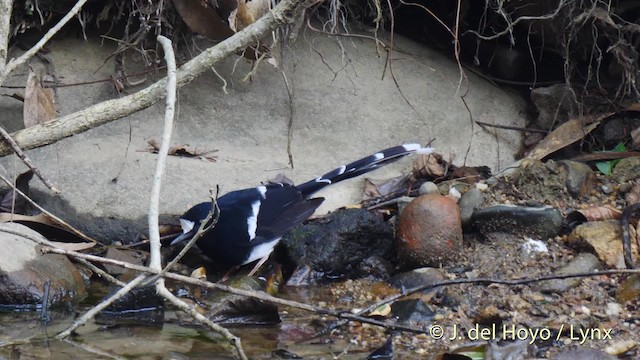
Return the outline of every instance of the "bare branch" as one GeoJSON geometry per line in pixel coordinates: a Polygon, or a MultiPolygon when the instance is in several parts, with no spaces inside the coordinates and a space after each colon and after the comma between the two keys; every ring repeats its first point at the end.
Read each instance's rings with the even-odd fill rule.
{"type": "Polygon", "coordinates": [[[0,84],[2,84],[4,78],[1,74],[5,74],[5,70],[8,53],[8,48],[10,33],[10,22],[12,10],[13,0],[0,0],[0,84]]]}
{"type": "Polygon", "coordinates": [[[37,177],[43,182],[46,187],[50,189],[53,193],[59,194],[60,190],[53,185],[48,178],[43,175],[40,171],[33,163],[29,157],[27,156],[4,128],[0,126],[0,135],[11,147],[15,153],[23,162],[28,168],[32,170],[37,177]]]}

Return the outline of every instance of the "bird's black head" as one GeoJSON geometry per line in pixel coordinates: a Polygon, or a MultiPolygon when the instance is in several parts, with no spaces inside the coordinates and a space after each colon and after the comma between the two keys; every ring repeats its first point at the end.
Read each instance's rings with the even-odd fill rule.
{"type": "Polygon", "coordinates": [[[182,233],[172,241],[171,245],[187,240],[194,236],[197,232],[202,223],[208,216],[212,209],[212,202],[204,202],[194,206],[180,217],[180,225],[182,229],[182,233]]]}

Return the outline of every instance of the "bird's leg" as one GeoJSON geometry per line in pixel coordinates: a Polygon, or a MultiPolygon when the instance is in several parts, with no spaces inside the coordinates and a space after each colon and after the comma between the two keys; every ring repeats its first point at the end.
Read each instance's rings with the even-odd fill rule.
{"type": "Polygon", "coordinates": [[[253,276],[268,259],[270,255],[270,253],[269,253],[258,261],[258,262],[251,271],[248,275],[249,276],[253,276]]]}

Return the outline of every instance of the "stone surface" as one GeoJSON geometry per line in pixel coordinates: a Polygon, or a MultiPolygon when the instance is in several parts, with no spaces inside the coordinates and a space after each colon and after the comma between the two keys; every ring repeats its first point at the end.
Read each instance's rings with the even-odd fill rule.
{"type": "Polygon", "coordinates": [[[496,232],[500,232],[544,239],[550,238],[558,234],[562,230],[563,222],[562,214],[556,209],[550,206],[532,207],[509,205],[498,205],[476,210],[474,211],[471,220],[472,226],[482,234],[485,235],[496,232]]]}
{"type": "Polygon", "coordinates": [[[458,203],[459,209],[460,207],[462,225],[465,226],[469,224],[471,220],[474,210],[482,205],[484,198],[484,194],[479,190],[475,188],[471,188],[466,192],[462,195],[458,203]]]}
{"type": "Polygon", "coordinates": [[[640,176],[640,157],[636,156],[625,158],[620,160],[613,169],[612,176],[617,179],[620,183],[636,179],[640,176]]]}
{"type": "Polygon", "coordinates": [[[393,243],[393,233],[391,227],[376,215],[362,209],[340,209],[324,218],[301,225],[293,229],[283,237],[282,242],[285,246],[290,257],[298,264],[309,265],[312,269],[333,277],[340,276],[362,275],[361,263],[366,259],[375,256],[388,259],[392,257],[393,243]]]}
{"type": "MultiPolygon", "coordinates": [[[[409,142],[426,143],[435,137],[434,148],[458,164],[489,165],[495,173],[510,164],[519,146],[520,136],[514,131],[499,131],[499,141],[490,133],[468,122],[469,113],[459,96],[463,93],[474,120],[523,127],[525,122],[522,100],[467,71],[469,84],[458,89],[459,69],[454,62],[429,49],[396,35],[393,44],[406,60],[391,62],[402,95],[387,71],[383,78],[385,57],[380,57],[373,42],[357,38],[342,40],[342,48],[335,39],[309,33],[285,51],[287,76],[293,90],[292,151],[295,168],[288,167],[287,138],[290,115],[289,97],[280,71],[263,63],[250,82],[242,81],[251,67],[246,61],[233,56],[215,66],[217,72],[226,79],[228,95],[223,92],[221,79],[210,71],[179,90],[172,145],[188,144],[202,151],[217,150],[218,162],[212,163],[197,159],[169,157],[162,187],[161,214],[179,215],[191,206],[208,198],[209,190],[219,185],[222,193],[256,185],[283,172],[297,183],[306,181],[345,163],[393,145],[409,142]]],[[[63,193],[54,197],[37,181],[32,181],[39,202],[69,222],[100,238],[128,242],[145,229],[151,181],[157,155],[144,151],[148,139],[160,137],[164,111],[164,100],[148,109],[42,148],[27,152],[37,166],[63,193]]],[[[58,78],[67,84],[110,78],[114,68],[112,53],[116,45],[89,33],[89,41],[73,35],[55,38],[47,48],[58,78]]],[[[116,97],[111,80],[84,85],[61,87],[55,91],[61,115],[68,114],[104,100],[116,97]]],[[[330,187],[318,195],[328,197],[319,213],[359,201],[362,182],[357,179],[330,187]]],[[[22,128],[22,102],[3,96],[0,100],[1,125],[11,132],[22,128]]],[[[410,169],[410,159],[370,174],[376,178],[390,178],[410,169]]],[[[0,161],[11,177],[24,170],[19,160],[11,156],[0,161]]],[[[4,85],[25,85],[26,71],[19,68],[4,85]]],[[[130,93],[150,83],[155,75],[149,74],[147,84],[125,90],[130,93]]],[[[187,49],[179,49],[179,61],[187,60],[187,49]]],[[[136,67],[137,58],[127,60],[128,70],[136,67]]]]}
{"type": "Polygon", "coordinates": [[[36,238],[46,241],[43,236],[23,225],[12,223],[2,223],[0,227],[0,242],[2,246],[0,253],[0,304],[11,305],[37,305],[43,302],[45,284],[50,280],[49,295],[49,307],[65,302],[81,300],[86,294],[84,281],[78,271],[66,256],[55,254],[46,254],[42,255],[38,249],[39,245],[25,236],[36,238]],[[15,231],[26,236],[15,235],[15,231]]]}
{"type": "Polygon", "coordinates": [[[564,172],[563,176],[566,176],[565,184],[569,194],[575,198],[578,198],[585,195],[594,187],[595,177],[595,173],[587,164],[574,161],[564,160],[558,162],[559,168],[565,171],[564,172]]]}
{"type": "Polygon", "coordinates": [[[439,195],[423,195],[418,197],[408,205],[400,215],[397,232],[398,246],[398,259],[402,268],[412,268],[426,266],[440,266],[454,260],[461,250],[463,240],[460,213],[457,203],[447,197],[439,195]]]}
{"type": "MultiPolygon", "coordinates": [[[[622,238],[622,229],[618,220],[606,220],[604,221],[597,221],[587,222],[576,227],[566,239],[567,243],[571,246],[577,248],[584,248],[592,250],[607,267],[612,268],[626,268],[623,251],[622,238]]],[[[631,242],[632,259],[637,259],[639,254],[637,244],[632,237],[631,242]]]]}
{"type": "MultiPolygon", "coordinates": [[[[584,273],[596,271],[602,267],[597,257],[589,253],[581,253],[576,256],[567,264],[553,273],[558,274],[556,275],[579,273],[584,273]]],[[[583,278],[569,278],[567,279],[557,279],[540,282],[536,287],[538,291],[545,293],[556,293],[561,294],[565,292],[569,289],[578,285],[585,279],[583,278]]]]}

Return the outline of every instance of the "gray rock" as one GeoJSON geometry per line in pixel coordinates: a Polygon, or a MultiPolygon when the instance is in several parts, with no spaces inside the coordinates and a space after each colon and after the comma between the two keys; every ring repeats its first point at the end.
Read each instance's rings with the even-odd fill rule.
{"type": "Polygon", "coordinates": [[[530,96],[539,113],[536,123],[539,128],[544,129],[550,129],[567,121],[570,115],[576,113],[578,107],[570,91],[565,84],[559,84],[546,87],[540,87],[532,90],[530,96]]]}
{"type": "MultiPolygon", "coordinates": [[[[588,272],[592,272],[602,267],[601,263],[595,255],[588,253],[582,253],[578,255],[566,265],[554,273],[557,274],[567,274],[588,272]]],[[[582,278],[570,278],[566,279],[558,279],[541,282],[535,287],[541,292],[546,293],[556,292],[554,293],[562,293],[568,290],[568,289],[576,286],[582,282],[582,278]]]]}
{"type": "Polygon", "coordinates": [[[422,184],[419,189],[419,193],[420,195],[433,194],[440,194],[440,192],[438,186],[434,183],[430,181],[427,181],[422,184]]]}
{"type": "Polygon", "coordinates": [[[571,196],[575,198],[586,195],[593,188],[593,184],[595,180],[595,174],[591,168],[586,164],[580,162],[565,160],[557,162],[560,168],[564,170],[566,178],[565,183],[567,190],[571,196]]]}
{"type": "Polygon", "coordinates": [[[80,300],[86,296],[84,280],[78,271],[66,256],[55,254],[46,254],[42,255],[38,249],[39,245],[28,237],[47,241],[42,235],[23,225],[12,223],[2,223],[0,227],[0,242],[3,246],[0,255],[0,303],[10,305],[33,305],[42,304],[45,284],[50,281],[49,294],[49,306],[80,300]],[[15,233],[24,234],[24,236],[19,235],[15,233]]]}
{"type": "Polygon", "coordinates": [[[548,206],[540,207],[529,207],[509,205],[498,205],[474,211],[471,222],[475,229],[484,234],[495,232],[501,232],[545,239],[556,236],[561,230],[563,225],[563,218],[560,212],[556,209],[548,206]]]}
{"type": "Polygon", "coordinates": [[[466,226],[470,223],[474,210],[480,206],[484,201],[484,194],[479,190],[475,188],[471,188],[466,192],[462,195],[458,203],[460,209],[462,225],[466,226]]]}

